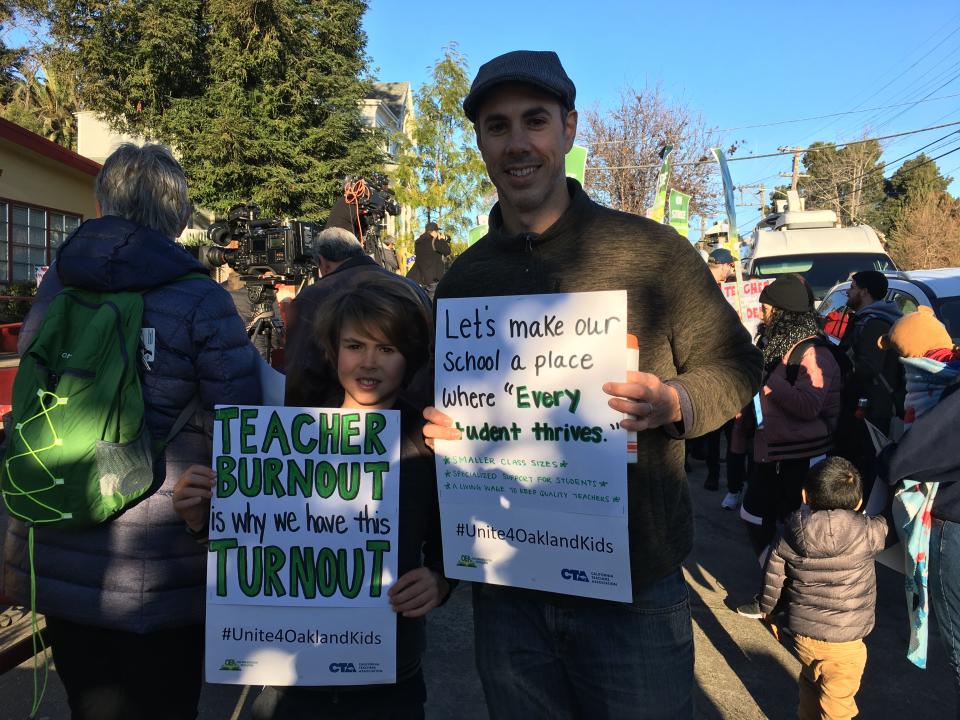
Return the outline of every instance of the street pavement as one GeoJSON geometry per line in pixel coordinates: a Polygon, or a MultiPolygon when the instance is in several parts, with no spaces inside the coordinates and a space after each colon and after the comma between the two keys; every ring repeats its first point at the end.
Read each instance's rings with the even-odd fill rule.
{"type": "MultiPolygon", "coordinates": [[[[696,715],[697,719],[778,720],[796,717],[798,664],[786,644],[779,643],[759,621],[739,617],[732,609],[754,595],[761,576],[737,514],[719,508],[724,493],[703,490],[704,466],[695,460],[690,482],[694,504],[696,535],[694,548],[684,567],[690,587],[696,652],[696,715]]],[[[901,576],[884,567],[878,567],[877,627],[867,639],[868,663],[857,701],[865,720],[908,717],[914,720],[940,720],[956,715],[952,683],[936,627],[931,631],[928,670],[917,669],[905,659],[908,627],[901,576]]],[[[431,720],[479,720],[486,717],[482,693],[473,662],[473,632],[469,586],[460,586],[448,604],[430,614],[425,669],[428,685],[427,717],[431,720]]],[[[244,720],[259,689],[209,685],[204,688],[200,718],[204,720],[244,720]]],[[[27,717],[33,692],[32,664],[28,662],[0,677],[0,720],[21,720],[27,717]]],[[[69,717],[62,688],[53,670],[39,717],[54,720],[69,717]]],[[[158,684],[163,682],[162,668],[156,668],[158,684]]],[[[642,707],[635,717],[643,718],[642,707]]]]}

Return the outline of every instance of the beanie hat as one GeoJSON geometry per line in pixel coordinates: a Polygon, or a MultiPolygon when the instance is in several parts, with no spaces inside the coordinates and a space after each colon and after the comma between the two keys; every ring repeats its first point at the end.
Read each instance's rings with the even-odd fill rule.
{"type": "Polygon", "coordinates": [[[920,305],[916,312],[906,314],[894,323],[888,334],[880,337],[877,343],[881,349],[894,349],[901,357],[924,357],[930,350],[953,347],[953,340],[946,328],[934,315],[932,308],[920,305]]]}
{"type": "Polygon", "coordinates": [[[575,106],[576,88],[566,73],[557,54],[552,51],[537,51],[517,50],[498,56],[481,66],[463,103],[464,112],[471,122],[476,122],[479,105],[483,95],[489,90],[498,85],[510,82],[530,84],[557,97],[563,107],[568,110],[573,110],[575,106]]]}
{"type": "Polygon", "coordinates": [[[796,312],[807,312],[813,310],[813,293],[806,281],[798,274],[787,274],[779,277],[763,289],[760,295],[760,302],[782,310],[796,312]]]}

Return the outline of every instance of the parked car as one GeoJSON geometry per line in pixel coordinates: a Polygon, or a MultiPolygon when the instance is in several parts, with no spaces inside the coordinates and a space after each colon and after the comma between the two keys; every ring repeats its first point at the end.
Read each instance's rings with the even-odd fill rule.
{"type": "MultiPolygon", "coordinates": [[[[889,284],[886,299],[894,302],[904,314],[916,311],[920,305],[931,307],[938,318],[943,322],[955,343],[960,344],[960,268],[943,268],[945,269],[886,272],[889,284]]],[[[836,284],[829,289],[818,307],[818,312],[825,324],[825,331],[838,340],[845,332],[850,312],[846,305],[847,300],[846,293],[850,286],[850,280],[836,284]]]]}

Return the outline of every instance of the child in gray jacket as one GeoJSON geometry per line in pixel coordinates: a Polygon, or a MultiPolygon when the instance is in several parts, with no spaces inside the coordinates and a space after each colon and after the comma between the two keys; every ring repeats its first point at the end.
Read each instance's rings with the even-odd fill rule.
{"type": "Polygon", "coordinates": [[[861,478],[853,465],[843,458],[833,457],[820,462],[810,469],[802,490],[803,506],[789,517],[782,535],[768,558],[760,609],[768,616],[782,599],[787,611],[787,625],[794,636],[796,653],[801,663],[799,719],[852,718],[858,713],[855,698],[866,663],[866,648],[862,639],[873,630],[876,599],[874,557],[884,549],[887,527],[884,517],[869,517],[857,512],[863,501],[861,478]]]}

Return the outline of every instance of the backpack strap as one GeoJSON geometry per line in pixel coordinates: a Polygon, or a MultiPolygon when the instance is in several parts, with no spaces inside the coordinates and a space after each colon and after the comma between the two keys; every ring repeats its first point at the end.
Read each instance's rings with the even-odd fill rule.
{"type": "Polygon", "coordinates": [[[803,355],[810,347],[814,347],[821,344],[819,338],[809,338],[797,344],[791,352],[788,357],[786,365],[786,376],[790,385],[795,385],[798,378],[803,355]]]}
{"type": "Polygon", "coordinates": [[[178,435],[201,407],[201,400],[199,395],[194,395],[186,406],[180,412],[164,440],[155,447],[155,459],[158,459],[172,440],[178,435]]]}

